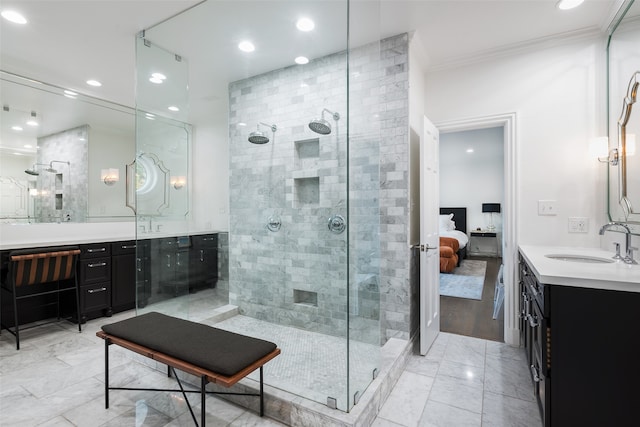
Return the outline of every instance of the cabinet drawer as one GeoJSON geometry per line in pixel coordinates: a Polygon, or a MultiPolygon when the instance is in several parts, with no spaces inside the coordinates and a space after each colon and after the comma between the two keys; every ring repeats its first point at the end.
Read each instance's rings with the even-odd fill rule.
{"type": "Polygon", "coordinates": [[[112,255],[134,254],[136,251],[136,241],[132,240],[133,241],[123,241],[119,242],[111,243],[111,251],[112,255]]]}
{"type": "Polygon", "coordinates": [[[99,283],[91,286],[80,286],[80,301],[81,311],[84,313],[100,310],[110,307],[111,293],[111,283],[99,283]]]}
{"type": "Polygon", "coordinates": [[[111,245],[108,243],[98,243],[94,244],[88,244],[80,246],[81,253],[80,254],[80,259],[110,256],[111,252],[111,245]]]}
{"type": "Polygon", "coordinates": [[[111,278],[111,257],[104,258],[95,258],[84,260],[80,260],[79,264],[80,274],[80,284],[81,286],[99,282],[109,282],[111,278]]]}

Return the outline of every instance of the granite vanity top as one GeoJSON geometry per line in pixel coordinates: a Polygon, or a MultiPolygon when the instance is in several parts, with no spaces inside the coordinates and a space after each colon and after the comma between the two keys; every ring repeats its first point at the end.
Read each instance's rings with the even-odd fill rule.
{"type": "Polygon", "coordinates": [[[610,259],[614,255],[613,251],[607,251],[597,248],[564,247],[523,245],[519,247],[520,252],[531,268],[540,283],[552,285],[558,285],[635,292],[640,292],[640,265],[630,265],[620,261],[609,263],[590,263],[569,261],[549,258],[544,255],[560,254],[610,259]]]}

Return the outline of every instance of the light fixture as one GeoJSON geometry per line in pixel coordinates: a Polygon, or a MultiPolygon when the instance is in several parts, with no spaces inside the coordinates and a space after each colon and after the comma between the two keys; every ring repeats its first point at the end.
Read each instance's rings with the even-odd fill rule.
{"type": "Polygon", "coordinates": [[[177,190],[182,189],[186,184],[186,177],[184,176],[171,176],[170,179],[170,183],[173,188],[177,190]]]}
{"type": "Polygon", "coordinates": [[[15,125],[16,126],[12,126],[11,129],[15,131],[19,132],[23,131],[23,128],[21,126],[15,125]]]}
{"type": "Polygon", "coordinates": [[[86,81],[87,84],[91,86],[97,87],[101,87],[102,85],[102,83],[94,79],[90,79],[86,81]]]}
{"type": "Polygon", "coordinates": [[[110,168],[106,169],[102,169],[101,172],[101,180],[108,186],[112,186],[117,182],[119,181],[119,169],[115,168],[110,168]]]}
{"type": "Polygon", "coordinates": [[[590,154],[598,159],[599,162],[608,163],[612,166],[618,165],[619,157],[619,153],[617,148],[609,149],[609,141],[608,137],[598,137],[591,140],[589,148],[590,154]]]}
{"type": "Polygon", "coordinates": [[[155,72],[156,73],[152,73],[150,79],[149,77],[149,81],[155,84],[162,84],[167,77],[164,74],[155,72]]]}
{"type": "Polygon", "coordinates": [[[7,20],[14,23],[19,24],[26,24],[27,22],[26,18],[18,12],[11,10],[6,10],[1,12],[1,16],[7,20]]]}
{"type": "Polygon", "coordinates": [[[485,213],[490,213],[490,223],[487,227],[488,230],[495,230],[496,227],[493,223],[493,214],[495,213],[499,213],[501,212],[501,208],[499,203],[483,203],[482,206],[482,212],[485,213]]]}
{"type": "Polygon", "coordinates": [[[315,26],[315,24],[311,19],[304,17],[299,19],[296,23],[296,27],[301,31],[307,32],[313,30],[315,26]]]}
{"type": "Polygon", "coordinates": [[[567,10],[572,9],[580,5],[585,1],[583,0],[559,0],[556,5],[557,8],[563,10],[567,10]]]}
{"type": "Polygon", "coordinates": [[[468,148],[467,150],[466,148],[466,153],[473,153],[474,151],[474,149],[472,148],[468,148]]]}
{"type": "Polygon", "coordinates": [[[64,90],[64,94],[67,95],[72,96],[76,96],[79,94],[75,92],[70,90],[64,90]]]}
{"type": "Polygon", "coordinates": [[[177,112],[181,110],[176,106],[170,106],[169,105],[168,110],[175,112],[177,112]]]}
{"type": "Polygon", "coordinates": [[[238,48],[244,52],[253,52],[255,49],[255,47],[253,43],[249,41],[243,41],[238,44],[238,48]]]}
{"type": "Polygon", "coordinates": [[[309,59],[307,57],[303,56],[297,56],[294,61],[298,64],[301,65],[303,65],[309,63],[309,59]]]}

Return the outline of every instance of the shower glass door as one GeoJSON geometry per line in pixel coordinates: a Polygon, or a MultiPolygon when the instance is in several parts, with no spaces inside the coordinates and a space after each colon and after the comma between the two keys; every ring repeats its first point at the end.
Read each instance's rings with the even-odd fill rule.
{"type": "MultiPolygon", "coordinates": [[[[148,30],[147,38],[171,51],[180,52],[189,62],[190,119],[193,125],[194,161],[213,166],[221,158],[229,159],[213,183],[207,171],[194,169],[193,212],[205,212],[204,223],[228,212],[229,277],[228,302],[235,311],[221,321],[207,321],[217,327],[272,341],[282,349],[282,354],[265,366],[264,380],[270,386],[342,411],[350,411],[378,372],[381,340],[380,269],[379,149],[382,112],[375,110],[386,65],[380,58],[379,32],[361,33],[350,43],[350,24],[378,16],[378,2],[363,2],[374,9],[357,8],[358,16],[349,13],[349,1],[238,1],[208,0],[148,30]],[[219,181],[228,180],[228,197],[220,197],[219,181]]],[[[171,132],[161,131],[138,147],[140,153],[171,132]]],[[[139,40],[138,51],[153,52],[155,45],[139,40]]],[[[138,73],[139,82],[149,80],[155,70],[147,69],[138,73]]],[[[156,53],[172,63],[175,59],[161,50],[156,53]]],[[[144,122],[146,109],[140,108],[138,122],[144,122]]],[[[166,104],[148,112],[165,111],[166,104]]],[[[186,81],[180,88],[186,94],[186,81]]]]}

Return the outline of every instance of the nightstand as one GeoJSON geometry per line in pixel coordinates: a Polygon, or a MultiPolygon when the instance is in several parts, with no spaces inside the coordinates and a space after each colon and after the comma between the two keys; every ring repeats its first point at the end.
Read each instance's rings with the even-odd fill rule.
{"type": "Polygon", "coordinates": [[[499,236],[501,233],[497,231],[483,230],[473,230],[470,232],[469,251],[469,255],[491,256],[496,258],[500,257],[500,241],[499,236]],[[490,239],[494,242],[492,245],[494,249],[488,251],[487,245],[483,242],[488,242],[490,239]]]}

